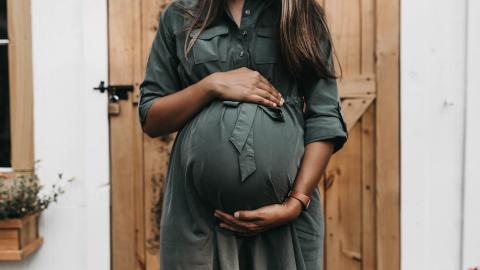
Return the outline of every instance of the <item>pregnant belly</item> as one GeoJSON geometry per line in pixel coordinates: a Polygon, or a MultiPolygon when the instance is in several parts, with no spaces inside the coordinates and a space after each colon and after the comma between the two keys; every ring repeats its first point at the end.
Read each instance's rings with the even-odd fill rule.
{"type": "Polygon", "coordinates": [[[184,128],[182,136],[182,147],[184,164],[189,177],[202,200],[210,207],[217,209],[222,209],[231,213],[237,210],[255,209],[265,205],[281,202],[288,193],[295,179],[304,150],[303,143],[303,128],[298,119],[298,111],[293,107],[283,106],[281,115],[275,112],[251,103],[242,103],[232,106],[228,106],[220,100],[216,100],[199,112],[184,128]]]}

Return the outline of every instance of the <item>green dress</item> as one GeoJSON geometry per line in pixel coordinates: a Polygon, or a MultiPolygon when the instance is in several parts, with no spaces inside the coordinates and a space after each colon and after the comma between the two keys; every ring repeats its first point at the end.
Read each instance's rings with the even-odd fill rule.
{"type": "Polygon", "coordinates": [[[341,110],[336,81],[310,78],[296,79],[290,76],[281,58],[278,32],[279,4],[276,0],[246,0],[243,9],[241,24],[238,28],[226,6],[222,17],[200,35],[186,59],[183,52],[186,35],[183,29],[187,21],[178,7],[188,8],[196,2],[183,0],[170,3],[162,14],[147,64],[145,78],[140,88],[139,116],[141,124],[145,122],[149,108],[157,99],[180,90],[214,72],[246,67],[258,71],[270,81],[283,95],[285,102],[283,106],[275,108],[252,103],[215,99],[205,106],[179,130],[172,148],[165,186],[160,229],[160,255],[161,270],[322,270],[324,226],[318,187],[313,193],[310,206],[296,220],[252,237],[242,237],[233,232],[219,227],[219,221],[212,215],[215,208],[232,213],[236,210],[253,209],[266,205],[284,201],[295,180],[306,144],[320,140],[330,140],[334,142],[336,152],[342,147],[347,139],[347,131],[341,110]],[[306,111],[302,111],[304,99],[306,103],[306,111]]]}

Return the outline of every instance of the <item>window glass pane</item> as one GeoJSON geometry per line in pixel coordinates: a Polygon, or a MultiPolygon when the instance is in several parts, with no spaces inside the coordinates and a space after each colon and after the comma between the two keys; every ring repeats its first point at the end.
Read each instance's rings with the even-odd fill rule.
{"type": "Polygon", "coordinates": [[[10,124],[9,101],[9,92],[8,69],[8,46],[4,45],[0,45],[0,167],[11,167],[11,154],[10,131],[10,124]]]}
{"type": "Polygon", "coordinates": [[[8,39],[7,28],[7,18],[6,13],[7,15],[6,8],[6,0],[0,0],[0,39],[8,39]]]}

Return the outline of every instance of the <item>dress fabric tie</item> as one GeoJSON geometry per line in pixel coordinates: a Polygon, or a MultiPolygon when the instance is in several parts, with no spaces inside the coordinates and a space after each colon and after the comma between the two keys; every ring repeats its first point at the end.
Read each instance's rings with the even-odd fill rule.
{"type": "Polygon", "coordinates": [[[232,132],[229,138],[229,140],[233,145],[237,151],[241,178],[241,182],[243,182],[256,170],[255,155],[253,144],[253,125],[256,112],[259,108],[270,117],[273,121],[285,121],[284,118],[282,109],[278,107],[269,107],[259,104],[236,101],[224,100],[223,105],[231,107],[239,107],[238,115],[232,132]]]}

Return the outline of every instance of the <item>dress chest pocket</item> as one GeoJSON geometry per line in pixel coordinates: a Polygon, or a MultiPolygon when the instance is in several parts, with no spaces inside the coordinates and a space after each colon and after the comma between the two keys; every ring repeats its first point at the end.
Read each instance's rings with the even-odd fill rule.
{"type": "MultiPolygon", "coordinates": [[[[216,25],[206,29],[199,35],[192,48],[194,61],[195,64],[198,64],[216,61],[220,61],[225,62],[227,58],[227,42],[226,37],[229,31],[228,26],[224,25],[216,25]]],[[[196,28],[189,34],[192,39],[198,32],[200,28],[196,28]]]]}
{"type": "Polygon", "coordinates": [[[253,62],[256,70],[257,70],[265,77],[272,82],[278,82],[283,76],[281,63],[280,42],[278,34],[273,26],[259,26],[255,37],[253,62]]]}
{"type": "Polygon", "coordinates": [[[254,52],[255,54],[254,58],[255,64],[281,64],[280,43],[278,34],[273,27],[269,26],[260,26],[257,31],[254,52]]]}

